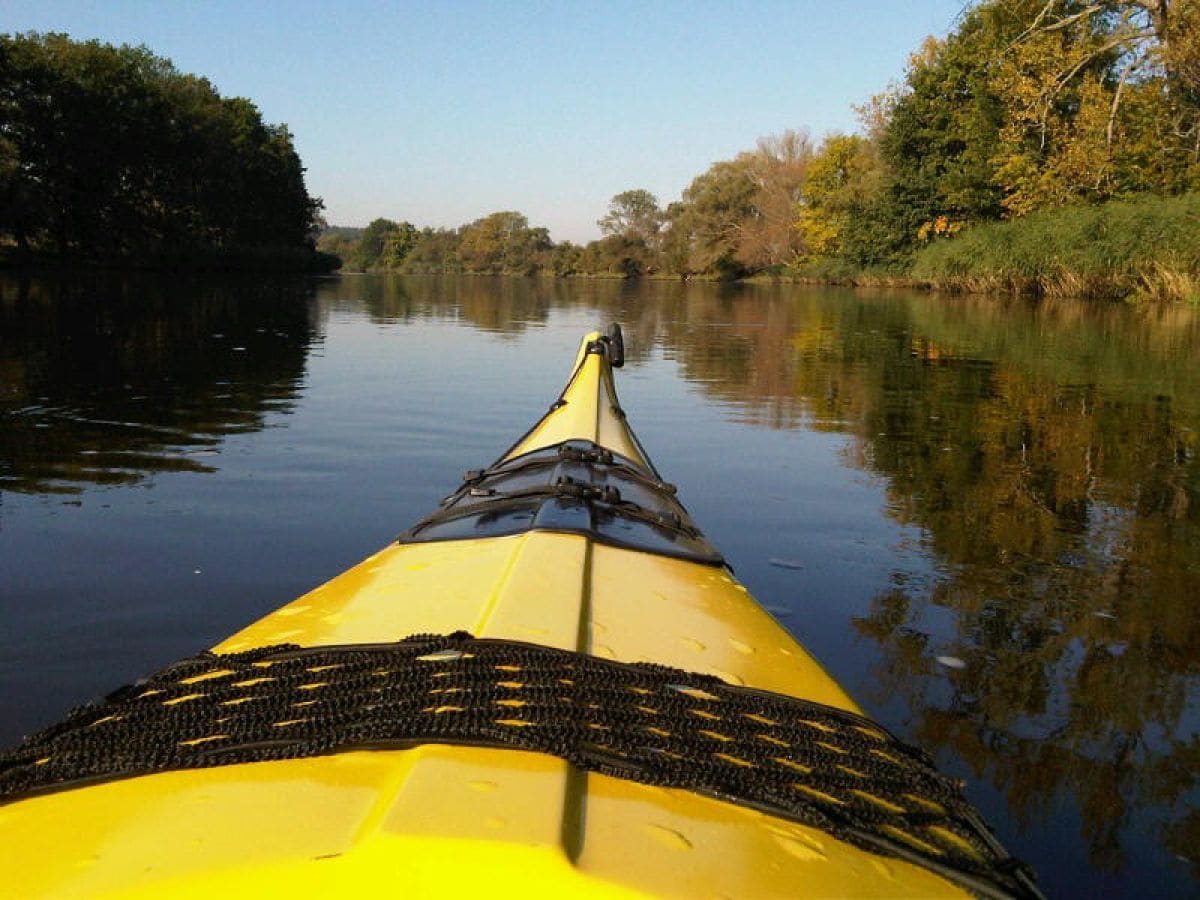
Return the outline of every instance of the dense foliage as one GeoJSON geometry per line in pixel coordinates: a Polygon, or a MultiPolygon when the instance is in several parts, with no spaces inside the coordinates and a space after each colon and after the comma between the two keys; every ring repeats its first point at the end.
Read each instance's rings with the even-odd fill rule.
{"type": "Polygon", "coordinates": [[[0,242],[18,253],[93,262],[246,265],[310,265],[319,260],[313,250],[314,225],[321,203],[306,192],[303,169],[286,126],[265,124],[257,107],[245,98],[222,98],[207,80],[178,72],[170,62],[141,47],[116,47],[96,41],[78,42],[57,34],[0,35],[0,242]]]}
{"type": "MultiPolygon", "coordinates": [[[[824,278],[911,277],[950,286],[988,285],[1047,290],[1077,287],[1094,294],[1124,294],[1140,286],[1165,295],[1193,296],[1200,281],[1200,226],[1195,199],[1200,190],[1200,1],[984,0],[967,9],[946,39],[928,38],[912,57],[902,84],[894,85],[862,107],[863,134],[830,134],[817,143],[795,130],[760,141],[755,149],[715,163],[663,209],[654,195],[638,188],[617,194],[598,224],[603,236],[587,245],[555,244],[517,212],[496,213],[459,229],[434,231],[377,219],[361,242],[342,250],[351,267],[430,272],[737,278],[764,273],[824,278]],[[1155,238],[1161,214],[1174,223],[1169,247],[1155,238]],[[403,231],[385,244],[378,239],[382,227],[403,231]],[[1191,197],[1171,206],[1161,198],[1191,197]]],[[[340,248],[331,234],[324,245],[340,248]]]]}

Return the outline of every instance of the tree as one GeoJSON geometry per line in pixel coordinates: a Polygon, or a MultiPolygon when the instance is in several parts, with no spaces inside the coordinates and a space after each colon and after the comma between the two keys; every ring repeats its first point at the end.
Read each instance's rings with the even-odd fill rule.
{"type": "Polygon", "coordinates": [[[453,274],[461,271],[462,265],[459,259],[458,250],[461,238],[461,231],[453,229],[435,229],[427,227],[421,230],[413,247],[406,256],[401,266],[401,272],[416,274],[453,274]]]}
{"type": "Polygon", "coordinates": [[[540,268],[559,277],[567,277],[582,271],[583,248],[569,241],[561,241],[543,253],[540,262],[540,268]]]}
{"type": "Polygon", "coordinates": [[[656,271],[660,268],[659,253],[664,215],[658,204],[657,196],[643,189],[634,189],[615,195],[610,202],[608,214],[597,222],[605,236],[601,241],[589,244],[583,262],[588,271],[599,273],[617,273],[627,276],[635,276],[656,271]]]}
{"type": "Polygon", "coordinates": [[[807,258],[837,258],[848,253],[855,226],[861,227],[867,207],[879,190],[880,168],[875,145],[866,138],[858,135],[832,134],[825,139],[809,161],[803,188],[803,201],[798,213],[795,227],[807,258]]]}
{"type": "Polygon", "coordinates": [[[710,273],[725,278],[740,277],[749,271],[739,255],[740,244],[745,224],[754,213],[757,185],[748,159],[743,155],[734,160],[714,163],[706,172],[694,179],[683,193],[681,205],[672,219],[670,241],[677,248],[686,248],[686,258],[682,273],[710,273]]]}
{"type": "Polygon", "coordinates": [[[655,256],[642,240],[622,233],[617,233],[589,243],[583,250],[579,263],[581,270],[589,274],[619,275],[623,277],[635,277],[652,271],[657,268],[655,256]]]}
{"type": "Polygon", "coordinates": [[[543,227],[530,228],[528,220],[523,214],[513,211],[500,211],[475,221],[462,229],[457,255],[465,271],[490,274],[534,274],[540,254],[552,247],[548,231],[543,227]]]}
{"type": "Polygon", "coordinates": [[[755,271],[768,268],[778,268],[793,262],[803,253],[803,241],[796,226],[808,168],[813,154],[812,143],[805,132],[789,130],[780,135],[760,139],[754,152],[742,155],[756,189],[749,217],[743,224],[738,243],[737,258],[748,270],[755,271]]]}
{"type": "Polygon", "coordinates": [[[1005,111],[988,77],[992,62],[1016,32],[1006,35],[1000,25],[1015,29],[1014,23],[994,19],[978,8],[968,11],[956,31],[943,40],[929,38],[911,58],[904,86],[887,104],[886,122],[879,134],[879,151],[884,170],[877,195],[863,206],[849,243],[851,255],[859,264],[903,265],[918,242],[921,231],[942,218],[952,225],[989,220],[1000,216],[1002,191],[995,181],[994,156],[1005,111]]]}
{"type": "Polygon", "coordinates": [[[611,199],[608,213],[596,223],[604,235],[619,235],[635,240],[639,240],[648,247],[654,247],[662,222],[663,215],[655,195],[643,189],[634,189],[617,194],[611,199]]]}
{"type": "Polygon", "coordinates": [[[360,237],[348,262],[356,269],[367,271],[382,264],[386,266],[386,253],[389,243],[400,227],[395,221],[381,217],[370,222],[360,237]]]}
{"type": "Polygon", "coordinates": [[[406,259],[416,245],[420,237],[420,231],[411,223],[405,221],[398,224],[396,228],[387,235],[383,252],[381,256],[381,265],[388,270],[396,270],[402,267],[406,259]]]}
{"type": "Polygon", "coordinates": [[[1021,29],[996,64],[992,81],[1008,112],[997,154],[997,183],[1005,190],[1004,208],[1018,216],[1043,207],[1146,190],[1176,192],[1200,186],[1200,12],[1194,3],[1170,4],[1164,0],[1089,2],[1025,0],[1014,5],[992,2],[985,7],[993,17],[1017,15],[1021,29]]]}
{"type": "Polygon", "coordinates": [[[8,203],[0,216],[0,227],[18,243],[62,255],[92,259],[180,259],[195,255],[268,248],[312,252],[313,224],[322,204],[305,190],[303,169],[286,126],[265,124],[253,102],[240,98],[222,98],[206,80],[177,72],[171,63],[143,47],[113,46],[96,41],[76,42],[61,34],[0,35],[0,160],[0,190],[8,203]]]}

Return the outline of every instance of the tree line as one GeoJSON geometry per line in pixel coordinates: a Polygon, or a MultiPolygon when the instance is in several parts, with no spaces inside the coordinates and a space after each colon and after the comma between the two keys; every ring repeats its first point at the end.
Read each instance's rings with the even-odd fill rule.
{"type": "MultiPolygon", "coordinates": [[[[404,271],[572,275],[659,275],[730,278],[767,274],[831,277],[855,273],[910,274],[925,252],[985,223],[1008,223],[993,239],[1003,245],[1029,214],[1058,215],[1074,222],[1080,210],[1117,200],[1133,203],[1147,222],[1163,214],[1162,200],[1200,191],[1200,4],[1193,0],[984,0],[965,10],[947,38],[928,38],[912,56],[904,77],[858,108],[862,130],[815,140],[802,130],[761,139],[755,148],[714,164],[665,207],[646,189],[621,192],[598,223],[603,237],[587,244],[557,243],[517,211],[498,212],[456,229],[419,228],[407,222],[377,219],[359,236],[329,237],[322,245],[342,255],[351,268],[404,271]]],[[[1200,276],[1200,251],[1184,232],[1171,246],[1147,246],[1133,265],[1148,265],[1171,255],[1182,268],[1200,276]]],[[[1191,204],[1172,208],[1174,216],[1192,217],[1191,204]]]]}
{"type": "Polygon", "coordinates": [[[313,248],[321,201],[307,193],[302,165],[286,126],[266,123],[254,103],[242,98],[222,97],[206,79],[181,72],[146,48],[73,41],[64,34],[0,34],[0,252],[11,258],[42,258],[121,264],[311,265],[322,261],[313,248]]]}

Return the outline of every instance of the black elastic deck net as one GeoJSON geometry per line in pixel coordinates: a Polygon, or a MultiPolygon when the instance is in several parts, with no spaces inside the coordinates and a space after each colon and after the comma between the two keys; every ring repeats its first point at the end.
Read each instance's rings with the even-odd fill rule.
{"type": "Polygon", "coordinates": [[[365,748],[392,749],[426,743],[503,747],[553,754],[583,769],[647,784],[691,790],[821,829],[858,847],[923,865],[982,896],[1039,896],[1021,864],[1006,855],[965,800],[958,785],[936,771],[922,752],[906,746],[870,720],[821,704],[727,684],[716,678],[651,664],[627,664],[516,641],[475,639],[462,632],[447,636],[416,636],[394,644],[301,648],[287,644],[228,655],[202,654],[72,712],[65,721],[46,729],[0,757],[0,803],[99,781],[167,771],[296,758],[365,748]]]}

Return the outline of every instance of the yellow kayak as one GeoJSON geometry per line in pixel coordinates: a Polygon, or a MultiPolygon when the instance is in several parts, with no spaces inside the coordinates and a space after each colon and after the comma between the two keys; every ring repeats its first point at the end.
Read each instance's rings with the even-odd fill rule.
{"type": "Polygon", "coordinates": [[[472,472],[436,512],[363,562],[223,641],[208,654],[113,695],[0,757],[0,877],[11,896],[214,897],[233,896],[576,897],[869,897],[1038,896],[1025,874],[950,795],[915,755],[870,721],[816,661],[754,601],[691,521],[625,421],[612,381],[623,354],[619,329],[584,337],[565,389],[546,415],[489,468],[472,472]],[[255,721],[236,719],[259,702],[275,704],[255,721]],[[291,693],[282,700],[267,695],[286,680],[291,693]],[[542,728],[559,713],[576,724],[542,728]]]}

